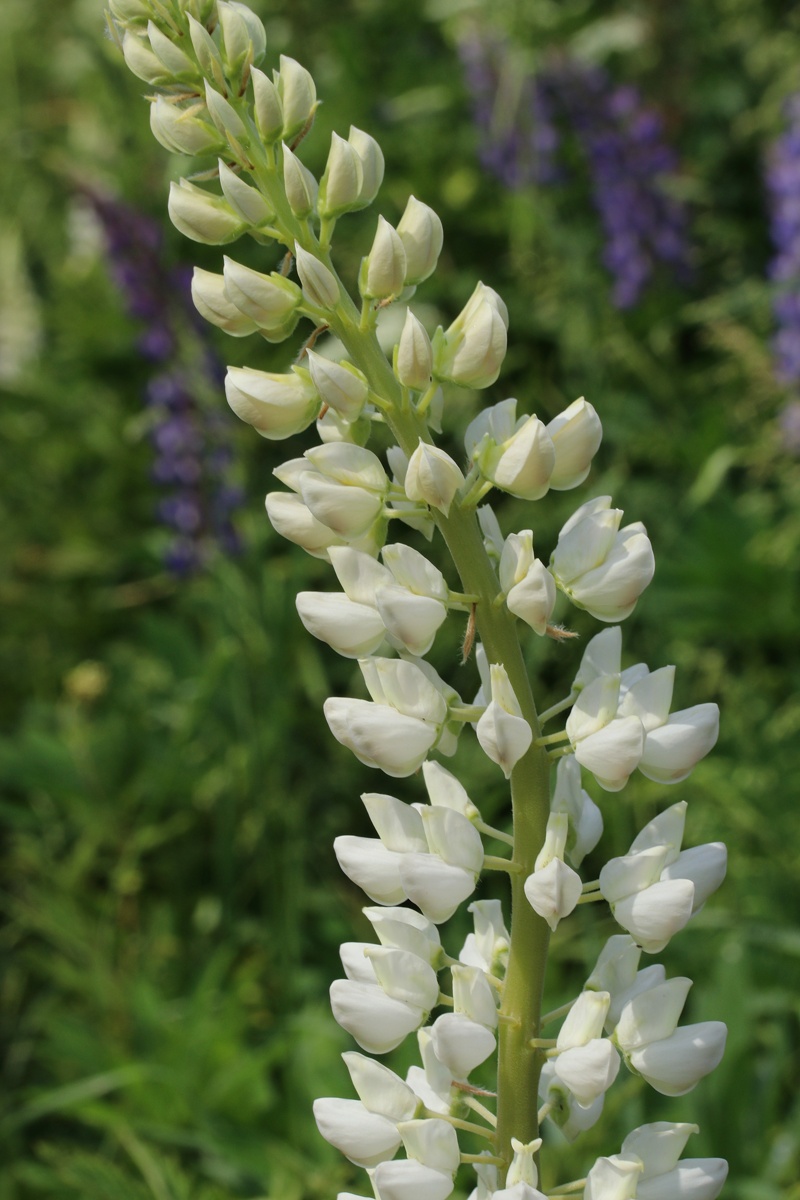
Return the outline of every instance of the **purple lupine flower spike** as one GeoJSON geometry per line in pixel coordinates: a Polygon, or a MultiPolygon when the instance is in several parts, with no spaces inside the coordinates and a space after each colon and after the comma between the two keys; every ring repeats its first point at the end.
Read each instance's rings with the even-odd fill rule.
{"type": "MultiPolygon", "coordinates": [[[[800,383],[800,93],[788,98],[785,107],[787,127],[773,145],[767,164],[766,183],[770,213],[770,227],[775,253],[767,273],[775,286],[772,305],[777,327],[772,343],[776,377],[780,383],[796,389],[800,383]]],[[[795,399],[788,403],[779,418],[779,425],[785,450],[793,454],[800,454],[800,402],[795,399]]]]}
{"type": "Polygon", "coordinates": [[[163,558],[168,570],[182,578],[203,567],[213,545],[230,555],[241,549],[232,518],[242,501],[242,493],[232,481],[233,456],[230,447],[231,424],[224,414],[207,411],[202,402],[203,394],[215,391],[224,376],[224,367],[206,337],[206,330],[190,298],[191,271],[167,264],[159,225],[123,202],[89,193],[88,197],[101,221],[106,238],[110,274],[124,298],[128,314],[145,324],[137,345],[144,359],[164,365],[182,348],[181,367],[165,367],[150,378],[145,390],[145,402],[153,416],[150,433],[154,454],[151,477],[164,491],[156,509],[159,520],[173,533],[163,558]]]}

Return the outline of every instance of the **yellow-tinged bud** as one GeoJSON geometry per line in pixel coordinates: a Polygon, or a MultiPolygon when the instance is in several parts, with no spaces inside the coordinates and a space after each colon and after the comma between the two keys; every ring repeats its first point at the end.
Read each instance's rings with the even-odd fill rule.
{"type": "Polygon", "coordinates": [[[320,216],[327,218],[336,217],[357,207],[363,206],[359,203],[363,182],[363,170],[362,161],[355,147],[334,132],[332,136],[330,149],[324,173],[321,179],[318,204],[320,216]]]}
{"type": "Polygon", "coordinates": [[[157,85],[165,85],[171,82],[171,74],[143,38],[128,29],[123,36],[122,49],[127,67],[136,77],[150,84],[157,85]]]}
{"type": "Polygon", "coordinates": [[[205,81],[205,99],[210,117],[222,135],[227,138],[232,137],[238,142],[246,145],[249,139],[248,131],[244,123],[230,103],[205,81]]]}
{"type": "Polygon", "coordinates": [[[304,295],[311,305],[324,309],[332,309],[339,301],[339,289],[334,275],[324,264],[300,246],[296,246],[295,250],[297,269],[302,285],[304,295]]]}
{"type": "Polygon", "coordinates": [[[282,440],[307,428],[315,419],[320,407],[319,399],[307,371],[294,367],[291,374],[274,374],[251,369],[230,367],[225,380],[226,395],[229,405],[242,420],[254,427],[260,435],[270,440],[282,440]]]}
{"type": "Polygon", "coordinates": [[[220,151],[224,144],[217,130],[209,123],[201,119],[196,113],[199,106],[194,109],[182,109],[162,95],[157,95],[150,105],[150,119],[151,131],[159,143],[171,152],[195,156],[220,151]]]}
{"type": "Polygon", "coordinates": [[[171,182],[168,209],[170,218],[177,229],[192,240],[211,245],[225,244],[234,240],[244,232],[245,226],[224,199],[216,197],[183,179],[177,183],[171,182]]]}
{"type": "Polygon", "coordinates": [[[215,63],[218,69],[222,66],[221,56],[217,45],[205,27],[190,14],[187,14],[191,41],[197,58],[204,73],[209,74],[215,73],[214,69],[215,63]]]}
{"type": "Polygon", "coordinates": [[[255,68],[251,72],[254,96],[254,113],[256,126],[263,142],[269,146],[282,138],[284,122],[283,112],[278,91],[275,85],[263,72],[255,68]]]}
{"type": "Polygon", "coordinates": [[[202,317],[231,335],[237,337],[248,336],[258,330],[258,325],[229,300],[225,290],[225,282],[223,276],[195,267],[191,287],[193,301],[197,310],[202,317]]]}
{"type": "Polygon", "coordinates": [[[254,187],[246,183],[220,159],[219,162],[219,177],[223,194],[234,211],[244,222],[257,227],[274,219],[274,214],[270,210],[264,196],[254,187]]]}
{"type": "Polygon", "coordinates": [[[406,267],[406,257],[403,244],[397,232],[383,217],[379,215],[378,226],[371,250],[364,262],[361,273],[360,288],[363,297],[369,299],[387,299],[398,296],[403,289],[406,267]]]}
{"type": "Polygon", "coordinates": [[[263,25],[255,13],[244,4],[236,3],[227,3],[222,0],[218,0],[217,9],[222,36],[223,52],[230,72],[238,73],[247,62],[257,62],[261,60],[266,50],[266,35],[263,25]]]}
{"type": "Polygon", "coordinates": [[[295,215],[301,219],[310,216],[314,211],[317,202],[318,184],[312,173],[304,166],[285,143],[283,149],[283,163],[284,183],[287,199],[295,215]]]}
{"type": "Polygon", "coordinates": [[[170,76],[177,80],[195,80],[198,76],[198,69],[191,59],[151,21],[147,28],[149,41],[153,52],[163,64],[170,76]]]}
{"type": "Polygon", "coordinates": [[[407,387],[420,391],[425,389],[430,382],[433,362],[431,343],[426,331],[412,311],[408,308],[397,351],[395,366],[395,373],[400,383],[407,387]]]}
{"type": "Polygon", "coordinates": [[[283,340],[297,323],[297,310],[302,302],[302,294],[299,287],[292,281],[276,273],[265,275],[225,257],[224,262],[224,277],[226,296],[235,306],[261,328],[269,340],[283,340]]]}
{"type": "Polygon", "coordinates": [[[338,415],[350,422],[354,421],[360,416],[368,397],[368,386],[365,376],[358,369],[348,362],[335,363],[308,350],[307,359],[312,380],[324,403],[334,410],[338,415]]]}
{"type": "Polygon", "coordinates": [[[142,0],[108,0],[111,15],[117,20],[126,24],[146,24],[151,14],[149,6],[142,0]]]}

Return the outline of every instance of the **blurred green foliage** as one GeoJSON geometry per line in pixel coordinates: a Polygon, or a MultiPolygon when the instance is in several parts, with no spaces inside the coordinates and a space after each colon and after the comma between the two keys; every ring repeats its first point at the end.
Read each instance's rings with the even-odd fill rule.
{"type": "MultiPolygon", "coordinates": [[[[348,1093],[339,1054],[348,1042],[327,1011],[325,987],[337,970],[337,944],[358,929],[360,898],[337,871],[330,844],[337,832],[367,832],[356,797],[373,779],[331,741],[320,713],[323,696],[350,688],[353,670],[304,636],[292,604],[297,589],[325,585],[326,569],[271,534],[260,501],[285,451],[236,431],[248,499],[241,521],[246,553],[179,584],[161,570],[140,396],[149,370],[136,354],[136,330],[106,274],[100,242],[75,187],[102,186],[165,222],[166,179],[181,172],[150,139],[141,85],[125,72],[102,33],[101,0],[4,0],[0,44],[0,111],[5,169],[0,175],[0,432],[2,436],[0,778],[3,827],[1,1200],[208,1200],[325,1197],[363,1183],[317,1134],[309,1109],[314,1095],[348,1093]]],[[[610,1094],[605,1120],[574,1150],[550,1157],[573,1178],[642,1119],[696,1119],[702,1130],[690,1152],[727,1155],[730,1200],[800,1198],[800,827],[796,798],[800,776],[798,561],[800,554],[800,462],[784,449],[776,420],[788,398],[772,377],[763,160],[785,96],[800,86],[800,14],[779,0],[681,0],[632,6],[588,0],[481,3],[273,0],[266,18],[272,54],[288,52],[312,69],[324,101],[306,160],[321,170],[331,129],[356,124],[380,138],[388,163],[381,208],[396,219],[410,190],[441,212],[447,236],[441,268],[420,297],[451,316],[481,276],[507,299],[513,335],[502,389],[548,418],[583,392],[600,410],[607,436],[591,483],[646,523],[657,551],[657,578],[624,631],[629,656],[678,666],[678,707],[715,698],[724,713],[719,747],[679,793],[690,801],[688,840],[725,839],[731,852],[728,884],[665,955],[667,970],[696,978],[689,1019],[725,1018],[732,1029],[724,1064],[688,1098],[665,1103],[629,1079],[610,1094]],[[550,48],[590,47],[616,78],[634,81],[666,114],[692,215],[697,280],[689,291],[661,285],[627,315],[611,308],[595,218],[581,180],[560,191],[505,191],[480,171],[454,41],[474,23],[502,31],[531,69],[550,48]]],[[[623,852],[637,828],[675,794],[637,779],[619,796],[602,796],[607,831],[602,854],[623,852]]],[[[554,941],[552,1005],[573,995],[611,922],[601,917],[554,941]]],[[[507,818],[496,772],[470,747],[456,768],[490,821],[507,818]]],[[[546,705],[561,697],[573,660],[555,646],[530,648],[546,705]]],[[[281,370],[296,347],[245,347],[219,339],[227,359],[281,370]]],[[[341,223],[340,254],[354,276],[372,216],[341,223]]],[[[561,496],[543,506],[536,545],[549,546],[576,498],[561,496]]],[[[174,262],[217,260],[168,231],[174,262]]],[[[531,521],[531,510],[509,501],[501,515],[506,530],[531,521]]],[[[437,666],[455,662],[458,630],[437,647],[437,666]]],[[[462,429],[478,399],[457,401],[462,429]]],[[[263,268],[265,252],[244,246],[242,256],[263,268]]],[[[588,637],[594,626],[577,613],[573,626],[588,637]]],[[[463,671],[456,684],[469,695],[473,676],[463,671]]],[[[414,779],[397,791],[418,798],[414,779]]]]}

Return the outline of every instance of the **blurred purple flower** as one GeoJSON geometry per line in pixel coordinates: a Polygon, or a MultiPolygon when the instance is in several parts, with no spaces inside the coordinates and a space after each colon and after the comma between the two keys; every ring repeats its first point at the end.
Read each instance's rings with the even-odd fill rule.
{"type": "MultiPolygon", "coordinates": [[[[775,254],[768,267],[768,276],[775,284],[772,303],[777,329],[772,344],[776,378],[784,385],[800,385],[800,93],[787,99],[784,110],[788,126],[773,145],[768,157],[765,178],[770,218],[770,228],[775,254]]],[[[799,404],[788,405],[780,419],[785,446],[794,454],[800,449],[799,404]]]]}
{"type": "Polygon", "coordinates": [[[164,364],[180,350],[183,367],[166,367],[147,381],[144,399],[153,419],[150,431],[155,455],[150,477],[160,486],[169,490],[157,504],[158,519],[174,534],[164,556],[165,566],[182,578],[202,568],[213,545],[230,555],[241,549],[231,516],[243,501],[242,492],[230,478],[234,458],[230,444],[232,424],[223,412],[207,411],[202,402],[203,394],[217,391],[226,371],[206,337],[206,331],[191,301],[191,269],[168,263],[159,224],[124,203],[91,192],[87,193],[105,232],[110,275],[122,294],[129,315],[145,324],[137,345],[144,360],[164,364]]]}
{"type": "Polygon", "coordinates": [[[549,64],[535,76],[514,77],[508,49],[503,43],[473,37],[460,46],[467,84],[472,95],[474,120],[481,136],[480,162],[509,188],[529,183],[554,184],[565,177],[557,156],[564,145],[561,130],[572,130],[588,162],[593,199],[606,240],[602,261],[613,278],[612,299],[617,308],[629,308],[637,303],[659,264],[665,266],[682,285],[691,279],[687,207],[664,188],[664,178],[677,170],[677,157],[665,140],[663,122],[656,110],[645,106],[638,90],[631,85],[615,86],[603,69],[567,59],[549,64]],[[509,90],[514,102],[508,103],[509,90]]]}

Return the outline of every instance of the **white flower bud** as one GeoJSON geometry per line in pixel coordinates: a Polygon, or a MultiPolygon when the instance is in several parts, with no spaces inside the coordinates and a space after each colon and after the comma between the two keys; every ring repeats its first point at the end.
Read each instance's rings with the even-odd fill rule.
{"type": "Polygon", "coordinates": [[[389,585],[380,588],[376,595],[377,608],[386,631],[393,643],[417,657],[422,657],[431,649],[436,633],[446,619],[447,609],[440,601],[426,596],[418,596],[399,586],[389,585]]]}
{"type": "Polygon", "coordinates": [[[379,1114],[396,1123],[413,1119],[419,1107],[419,1101],[412,1089],[387,1067],[354,1051],[343,1053],[342,1057],[360,1100],[369,1112],[379,1114]]]}
{"type": "Polygon", "coordinates": [[[705,703],[671,714],[662,725],[648,732],[639,769],[649,779],[663,783],[677,783],[686,778],[697,763],[715,746],[719,729],[719,710],[717,704],[705,703]]]}
{"type": "Polygon", "coordinates": [[[460,1013],[447,1013],[437,1018],[431,1028],[432,1046],[437,1057],[451,1072],[456,1080],[466,1080],[471,1072],[495,1051],[496,1039],[491,1030],[460,1013]]]}
{"type": "Polygon", "coordinates": [[[417,718],[400,713],[388,706],[355,699],[331,698],[324,703],[324,713],[332,733],[339,742],[351,750],[362,763],[382,770],[391,777],[402,777],[415,773],[437,740],[439,731],[437,727],[417,718]]]}
{"type": "Polygon", "coordinates": [[[618,530],[623,511],[610,509],[610,497],[600,497],[581,506],[562,529],[549,565],[559,587],[577,606],[585,609],[598,619],[609,622],[622,620],[632,612],[640,595],[653,577],[655,560],[643,524],[635,523],[618,530]]]}
{"type": "Polygon", "coordinates": [[[241,143],[246,143],[248,139],[248,133],[245,125],[231,104],[206,81],[205,86],[205,98],[207,109],[212,120],[221,134],[228,139],[232,138],[241,143]]]}
{"type": "Polygon", "coordinates": [[[382,1200],[446,1200],[454,1188],[453,1177],[448,1173],[442,1172],[411,1159],[382,1162],[375,1170],[373,1178],[375,1187],[382,1200]]]}
{"type": "Polygon", "coordinates": [[[557,594],[554,580],[544,564],[533,556],[532,535],[531,530],[524,530],[519,535],[511,534],[506,541],[500,563],[500,585],[506,593],[506,601],[509,611],[524,621],[540,636],[544,636],[555,605],[557,594]]]}
{"type": "Polygon", "coordinates": [[[369,898],[380,904],[398,905],[408,898],[400,879],[400,863],[402,855],[386,848],[379,839],[342,835],[334,840],[334,850],[340,867],[345,875],[366,893],[369,898]]]}
{"type": "Polygon", "coordinates": [[[204,25],[197,20],[190,13],[186,13],[192,45],[204,74],[215,75],[215,65],[218,70],[223,64],[218,46],[204,25]]]}
{"type": "Polygon", "coordinates": [[[592,460],[602,440],[602,426],[595,410],[582,396],[547,424],[547,430],[555,449],[555,464],[550,480],[550,487],[556,490],[569,490],[583,482],[588,475],[592,460]]]}
{"type": "Polygon", "coordinates": [[[182,109],[162,95],[157,95],[150,105],[150,124],[152,133],[162,146],[171,152],[192,155],[200,155],[217,151],[222,148],[223,142],[215,128],[192,113],[191,109],[182,109]]]}
{"type": "Polygon", "coordinates": [[[690,1136],[699,1132],[698,1126],[690,1123],[675,1123],[662,1121],[652,1123],[639,1127],[626,1137],[622,1145],[621,1152],[624,1156],[639,1158],[644,1165],[641,1181],[663,1174],[673,1169],[677,1164],[690,1136]]]}
{"type": "Polygon", "coordinates": [[[591,1104],[611,1086],[616,1078],[620,1065],[619,1055],[611,1042],[605,1038],[596,1038],[583,1045],[565,1050],[554,1059],[554,1073],[570,1090],[579,1104],[585,1107],[591,1104]]]}
{"type": "Polygon", "coordinates": [[[653,1178],[642,1179],[637,1190],[637,1200],[716,1200],[720,1193],[728,1175],[728,1164],[726,1160],[718,1158],[685,1159],[671,1171],[653,1178]]]}
{"type": "Polygon", "coordinates": [[[411,195],[398,225],[397,231],[404,245],[406,256],[406,267],[405,284],[414,285],[422,282],[432,274],[436,267],[443,243],[443,227],[440,219],[434,211],[411,195]]]}
{"type": "Polygon", "coordinates": [[[408,308],[397,350],[395,369],[399,382],[405,386],[420,391],[424,390],[430,382],[433,362],[431,343],[425,328],[411,310],[408,308]]]}
{"type": "Polygon", "coordinates": [[[427,961],[408,951],[393,947],[365,945],[362,952],[372,966],[378,983],[387,995],[428,1012],[437,1004],[439,993],[437,974],[427,961]]]}
{"type": "Polygon", "coordinates": [[[403,290],[406,266],[406,259],[403,244],[397,232],[383,217],[379,216],[377,229],[370,252],[363,264],[359,284],[362,296],[367,299],[389,299],[398,295],[403,290]]]}
{"type": "Polygon", "coordinates": [[[454,1011],[462,1014],[490,1029],[496,1029],[498,1022],[498,1014],[495,993],[482,969],[472,966],[460,964],[452,967],[454,1011]]]}
{"type": "Polygon", "coordinates": [[[609,1009],[611,997],[607,991],[584,991],[578,997],[567,1016],[557,1037],[556,1046],[558,1050],[563,1051],[578,1046],[584,1046],[589,1042],[602,1037],[605,1019],[609,1009]]]}
{"type": "Polygon", "coordinates": [[[313,116],[317,106],[315,83],[309,72],[292,58],[280,55],[280,73],[273,73],[283,114],[284,121],[282,135],[284,141],[288,142],[303,129],[313,116]]]}
{"type": "Polygon", "coordinates": [[[473,914],[474,932],[468,936],[458,957],[464,964],[476,966],[485,971],[500,976],[505,974],[510,943],[510,935],[504,924],[501,901],[496,900],[473,901],[468,910],[473,914]]]}
{"type": "Polygon", "coordinates": [[[182,233],[191,239],[205,244],[216,245],[228,243],[240,236],[245,226],[226,201],[211,194],[181,178],[179,183],[171,182],[168,206],[168,212],[173,225],[182,233]]]}
{"type": "Polygon", "coordinates": [[[507,310],[498,295],[480,282],[462,312],[443,334],[438,331],[433,343],[434,355],[434,374],[437,379],[448,380],[461,386],[480,389],[490,386],[497,378],[507,349],[507,310]]]}
{"type": "Polygon", "coordinates": [[[384,158],[378,142],[365,132],[351,125],[349,133],[348,141],[360,159],[362,172],[362,183],[358,199],[360,208],[366,207],[373,201],[382,183],[384,172],[384,158]]]}
{"type": "Polygon", "coordinates": [[[570,1091],[555,1075],[553,1059],[544,1063],[540,1079],[539,1096],[542,1103],[548,1103],[553,1105],[547,1117],[557,1126],[568,1142],[573,1142],[579,1135],[595,1125],[602,1114],[604,1103],[603,1093],[589,1106],[580,1106],[570,1091]]]}
{"type": "Polygon", "coordinates": [[[230,406],[239,418],[253,426],[260,435],[271,440],[282,440],[308,427],[316,417],[319,407],[319,399],[306,373],[295,367],[291,374],[274,374],[247,368],[229,367],[225,381],[226,398],[230,406]]]}
{"type": "Polygon", "coordinates": [[[400,1123],[398,1127],[408,1158],[439,1171],[454,1175],[460,1164],[460,1151],[457,1135],[454,1127],[444,1120],[433,1118],[411,1120],[400,1123]]]}
{"type": "Polygon", "coordinates": [[[449,597],[449,590],[441,572],[421,554],[408,545],[401,543],[395,543],[383,547],[382,558],[397,583],[404,588],[418,595],[434,598],[445,604],[449,597]]]}
{"type": "Polygon", "coordinates": [[[235,306],[261,328],[267,336],[284,336],[291,331],[297,319],[297,311],[302,301],[302,295],[297,285],[276,273],[268,276],[224,257],[224,280],[227,297],[235,306]]]}
{"type": "Polygon", "coordinates": [[[526,1144],[521,1143],[517,1138],[511,1138],[511,1145],[513,1152],[513,1158],[506,1177],[506,1188],[512,1188],[521,1183],[535,1189],[538,1182],[538,1172],[534,1157],[542,1146],[542,1139],[538,1138],[526,1144]]]}
{"type": "Polygon", "coordinates": [[[315,211],[318,194],[318,184],[313,175],[285,143],[282,148],[284,184],[288,202],[295,216],[303,220],[315,211]]]}
{"type": "Polygon", "coordinates": [[[150,20],[147,27],[148,39],[154,53],[164,66],[169,75],[177,80],[194,80],[197,76],[197,67],[185,53],[150,20]]]}
{"type": "Polygon", "coordinates": [[[420,439],[418,446],[410,458],[405,478],[405,490],[409,500],[425,503],[440,510],[447,516],[452,502],[458,490],[465,482],[464,475],[453,459],[442,450],[420,439]]]}
{"type": "Polygon", "coordinates": [[[603,819],[599,808],[582,787],[581,768],[573,754],[557,760],[556,783],[551,803],[553,813],[563,812],[568,816],[570,829],[566,847],[566,857],[577,870],[585,856],[597,845],[603,830],[603,819]]]}
{"type": "Polygon", "coordinates": [[[266,507],[269,520],[279,534],[300,547],[314,557],[329,561],[328,549],[333,546],[342,544],[342,539],[329,528],[315,518],[298,495],[280,492],[268,493],[266,500],[266,507]]]}
{"type": "Polygon", "coordinates": [[[573,692],[579,692],[598,677],[606,675],[619,675],[621,670],[621,646],[622,642],[621,627],[615,626],[603,630],[592,638],[587,644],[580,663],[579,669],[572,686],[573,692]]]}
{"type": "Polygon", "coordinates": [[[554,932],[559,921],[570,914],[578,903],[582,889],[581,877],[561,859],[553,858],[548,865],[533,872],[526,880],[524,886],[525,895],[535,912],[545,920],[554,932]]]}
{"type": "Polygon", "coordinates": [[[369,391],[366,379],[362,372],[348,362],[336,363],[319,355],[312,351],[307,351],[308,367],[313,381],[324,403],[333,409],[346,420],[352,422],[359,418],[367,401],[369,391]]]}
{"type": "Polygon", "coordinates": [[[296,244],[295,250],[297,269],[303,288],[304,295],[310,304],[322,309],[330,309],[335,307],[339,299],[339,289],[335,278],[331,271],[319,260],[296,244]]]}
{"type": "Polygon", "coordinates": [[[330,1000],[334,1017],[338,1024],[354,1037],[357,1043],[369,1053],[383,1054],[393,1049],[423,1023],[425,1015],[423,1011],[387,995],[379,985],[348,980],[335,980],[330,987],[330,1000]]]}
{"type": "Polygon", "coordinates": [[[680,1027],[670,1036],[634,1051],[629,1056],[630,1065],[660,1094],[670,1096],[684,1095],[693,1089],[700,1080],[717,1066],[723,1056],[728,1029],[723,1022],[712,1021],[680,1027]]]}
{"type": "Polygon", "coordinates": [[[223,194],[230,205],[243,221],[255,227],[263,225],[274,217],[261,193],[255,188],[245,182],[239,175],[234,172],[220,159],[218,163],[219,177],[223,194]]]}
{"type": "Polygon", "coordinates": [[[661,880],[688,879],[694,884],[693,914],[699,910],[709,897],[721,884],[725,876],[727,864],[727,850],[722,842],[705,844],[682,851],[673,862],[666,865],[661,876],[661,880]]]}
{"type": "Polygon", "coordinates": [[[607,1158],[598,1158],[587,1176],[583,1200],[634,1200],[638,1195],[637,1187],[643,1164],[638,1160],[615,1155],[607,1158]]]}
{"type": "Polygon", "coordinates": [[[150,84],[157,85],[165,85],[171,82],[171,74],[159,58],[141,36],[128,29],[124,35],[122,45],[123,56],[127,67],[136,77],[150,84]]]}
{"type": "Polygon", "coordinates": [[[638,718],[630,717],[614,721],[578,742],[575,747],[575,756],[579,764],[589,770],[603,789],[609,791],[620,791],[624,786],[633,770],[637,767],[641,758],[644,742],[644,731],[638,718]]]}
{"type": "Polygon", "coordinates": [[[554,447],[543,423],[535,415],[527,418],[521,418],[511,436],[499,445],[489,441],[478,454],[476,460],[484,477],[492,482],[496,487],[522,499],[533,500],[539,499],[547,492],[555,458],[554,447]]]}
{"type": "Polygon", "coordinates": [[[222,37],[222,47],[226,63],[231,74],[239,72],[249,57],[251,61],[257,62],[262,58],[266,48],[266,36],[263,26],[255,14],[243,4],[227,3],[222,0],[218,0],[217,9],[222,37]]]}
{"type": "Polygon", "coordinates": [[[410,952],[423,959],[435,968],[443,955],[438,928],[422,914],[410,908],[394,907],[385,908],[369,907],[361,910],[373,926],[381,944],[410,952]]]}
{"type": "Polygon", "coordinates": [[[472,871],[447,863],[436,855],[429,853],[404,854],[399,865],[401,883],[409,900],[418,906],[425,916],[437,925],[450,919],[457,909],[475,890],[477,876],[472,871]]]}
{"type": "Polygon", "coordinates": [[[642,828],[631,844],[629,854],[637,854],[641,851],[658,848],[666,851],[663,863],[664,868],[676,861],[679,856],[684,832],[687,807],[686,801],[681,801],[664,810],[642,828]]]}
{"type": "Polygon", "coordinates": [[[688,879],[675,879],[655,883],[643,890],[622,898],[612,906],[615,919],[622,927],[630,932],[641,947],[648,953],[656,953],[662,949],[674,934],[684,928],[693,913],[694,884],[688,879]]]}
{"type": "Polygon", "coordinates": [[[586,989],[606,991],[612,994],[612,1010],[615,1004],[617,994],[631,986],[635,980],[638,966],[641,956],[641,950],[629,935],[613,935],[607,941],[600,954],[591,974],[584,985],[586,989]]]}
{"type": "Polygon", "coordinates": [[[208,321],[235,337],[244,337],[258,330],[258,325],[227,298],[223,276],[195,267],[191,287],[192,298],[197,311],[208,321]]]}
{"type": "Polygon", "coordinates": [[[505,669],[501,664],[491,664],[491,701],[477,723],[476,732],[480,745],[489,758],[500,766],[506,777],[510,778],[513,768],[528,750],[532,740],[532,729],[523,716],[505,669]]]}
{"type": "Polygon", "coordinates": [[[251,71],[254,94],[254,110],[255,122],[261,139],[265,144],[270,145],[281,139],[283,133],[284,119],[278,90],[273,82],[260,70],[254,67],[251,71]]]}
{"type": "Polygon", "coordinates": [[[615,1029],[615,1040],[624,1053],[628,1054],[651,1043],[671,1036],[676,1030],[692,981],[686,977],[677,977],[657,984],[640,992],[624,1005],[615,1029]]]}
{"type": "MultiPolygon", "coordinates": [[[[471,821],[480,819],[480,812],[470,798],[463,786],[451,773],[435,761],[428,761],[423,766],[423,774],[428,795],[432,805],[452,809],[471,821]]],[[[488,904],[494,904],[494,902],[484,902],[488,904]]]]}
{"type": "Polygon", "coordinates": [[[352,144],[333,132],[326,166],[320,182],[318,209],[320,216],[324,218],[335,218],[361,205],[359,201],[363,183],[363,167],[361,158],[352,144]]]}
{"type": "Polygon", "coordinates": [[[383,1116],[369,1111],[360,1101],[331,1098],[323,1098],[313,1101],[313,1112],[319,1130],[322,1136],[356,1165],[368,1168],[393,1158],[401,1143],[401,1138],[395,1123],[383,1116]]]}
{"type": "Polygon", "coordinates": [[[296,606],[302,622],[307,631],[345,657],[358,658],[374,653],[384,640],[385,632],[383,621],[374,609],[364,605],[354,603],[345,596],[331,593],[299,592],[296,598],[296,606]]]}

